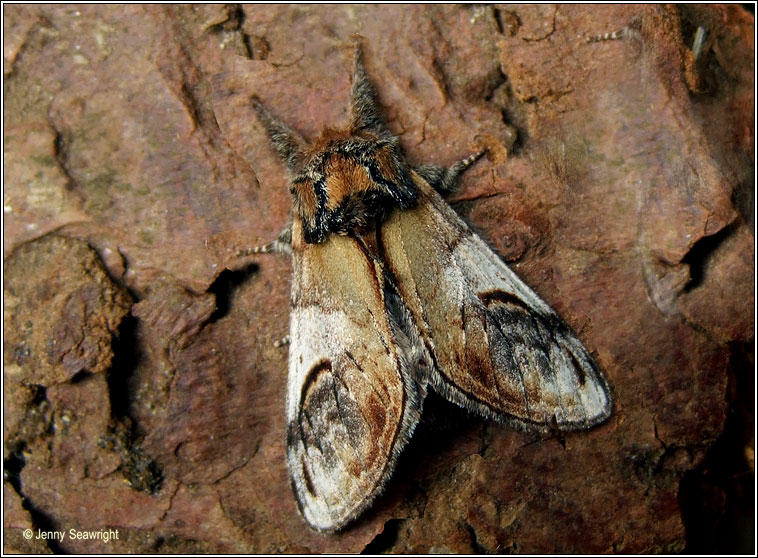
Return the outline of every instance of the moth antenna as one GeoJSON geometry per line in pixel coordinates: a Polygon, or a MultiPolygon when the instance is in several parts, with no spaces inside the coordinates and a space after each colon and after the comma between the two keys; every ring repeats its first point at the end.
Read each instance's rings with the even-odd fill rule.
{"type": "Polygon", "coordinates": [[[301,169],[304,163],[307,143],[300,134],[293,130],[262,105],[257,97],[253,97],[251,100],[253,106],[265,128],[271,144],[283,161],[290,173],[295,174],[301,169]]]}
{"type": "Polygon", "coordinates": [[[368,78],[363,63],[363,55],[361,41],[357,40],[355,45],[354,60],[354,68],[352,80],[351,97],[352,128],[354,131],[361,130],[371,131],[384,138],[393,138],[392,134],[385,124],[375,88],[368,78]]]}

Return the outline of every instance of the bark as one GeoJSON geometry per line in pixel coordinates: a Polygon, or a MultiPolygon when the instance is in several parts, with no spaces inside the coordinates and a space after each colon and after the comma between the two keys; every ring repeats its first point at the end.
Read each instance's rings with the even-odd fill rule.
{"type": "Polygon", "coordinates": [[[649,552],[699,550],[703,532],[740,518],[740,474],[752,472],[752,400],[754,273],[753,169],[754,165],[753,17],[738,6],[398,6],[125,6],[6,6],[4,12],[5,137],[4,240],[5,552],[429,552],[649,552]],[[288,332],[289,262],[273,256],[239,258],[235,253],[273,240],[289,217],[286,173],[269,146],[248,99],[253,95],[306,137],[347,120],[352,33],[364,36],[366,66],[390,121],[412,163],[449,164],[486,145],[489,157],[469,171],[450,202],[572,327],[595,355],[614,390],[615,408],[609,422],[588,432],[542,437],[500,427],[433,397],[385,493],[359,522],[339,535],[316,535],[301,520],[290,490],[284,458],[287,351],[274,345],[288,332]],[[119,539],[25,540],[26,530],[119,530],[119,539]],[[587,38],[629,26],[621,40],[589,42],[587,38]],[[707,30],[705,46],[696,59],[691,48],[697,27],[707,30]],[[713,520],[697,524],[701,505],[713,520]]]}

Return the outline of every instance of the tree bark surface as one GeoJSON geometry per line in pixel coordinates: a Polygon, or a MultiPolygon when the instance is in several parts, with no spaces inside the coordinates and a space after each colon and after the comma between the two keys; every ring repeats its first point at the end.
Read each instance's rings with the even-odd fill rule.
{"type": "MultiPolygon", "coordinates": [[[[728,414],[752,397],[754,310],[754,169],[753,17],[738,6],[398,5],[112,6],[5,6],[4,362],[5,552],[414,552],[632,553],[681,551],[689,539],[680,486],[687,475],[699,474],[725,432],[728,414]],[[542,437],[487,422],[433,396],[385,492],[359,521],[338,535],[310,531],[296,510],[284,461],[287,350],[274,344],[288,333],[290,262],[277,256],[238,257],[238,252],[273,240],[288,219],[291,205],[285,170],[270,147],[249,101],[252,95],[306,137],[347,121],[353,33],[362,34],[368,74],[411,162],[448,165],[486,145],[490,154],[468,171],[450,202],[516,272],[565,319],[595,356],[613,389],[614,409],[610,420],[591,431],[542,437]],[[118,539],[73,538],[70,531],[118,530],[118,539]],[[23,529],[66,532],[64,540],[25,539],[23,529]],[[623,39],[595,42],[588,38],[624,28],[623,39]],[[698,26],[707,32],[698,57],[691,49],[698,26]]],[[[749,435],[735,458],[749,468],[753,443],[749,435]]]]}

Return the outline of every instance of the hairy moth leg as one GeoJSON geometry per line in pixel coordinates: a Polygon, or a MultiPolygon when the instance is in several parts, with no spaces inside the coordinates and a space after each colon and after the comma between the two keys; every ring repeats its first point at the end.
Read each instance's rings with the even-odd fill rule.
{"type": "MultiPolygon", "coordinates": [[[[293,253],[292,248],[292,222],[289,222],[281,231],[277,238],[273,241],[267,244],[261,246],[257,246],[250,249],[239,251],[237,255],[242,256],[265,253],[280,254],[287,255],[291,257],[293,253]]],[[[280,340],[274,342],[274,347],[278,348],[290,345],[290,335],[287,335],[280,340]]]]}
{"type": "Polygon", "coordinates": [[[449,193],[455,190],[460,175],[487,152],[482,150],[464,159],[460,160],[449,167],[445,167],[437,165],[423,165],[414,167],[414,171],[422,177],[429,185],[442,194],[449,193]]]}
{"type": "Polygon", "coordinates": [[[264,253],[274,253],[292,255],[292,224],[290,221],[282,230],[275,240],[262,246],[257,246],[251,249],[243,251],[238,255],[246,255],[264,253]]]}

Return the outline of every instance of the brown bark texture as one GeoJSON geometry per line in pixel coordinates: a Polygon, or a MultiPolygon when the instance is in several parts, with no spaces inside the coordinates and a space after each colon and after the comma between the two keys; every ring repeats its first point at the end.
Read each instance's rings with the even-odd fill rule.
{"type": "MultiPolygon", "coordinates": [[[[4,504],[5,552],[534,552],[654,552],[683,550],[690,536],[684,497],[683,479],[703,479],[736,409],[743,409],[730,449],[738,470],[752,476],[752,374],[754,327],[754,169],[753,17],[738,6],[296,5],[209,6],[5,5],[4,10],[4,504]],[[270,148],[249,101],[252,95],[308,138],[325,126],[347,122],[353,33],[363,36],[366,65],[388,119],[412,163],[449,164],[486,145],[490,154],[468,171],[450,203],[577,332],[602,367],[614,391],[614,412],[606,423],[588,432],[538,437],[483,420],[433,396],[385,492],[355,525],[336,535],[316,534],[300,518],[290,489],[284,456],[287,350],[274,344],[287,334],[291,266],[286,257],[238,255],[273,239],[288,219],[291,204],[284,168],[270,148]],[[118,528],[118,539],[25,539],[23,529],[95,531],[118,528]],[[621,39],[591,42],[588,37],[626,28],[621,39]],[[691,49],[698,26],[707,33],[697,58],[691,49]]],[[[734,491],[720,489],[712,524],[722,521],[734,491]]]]}

